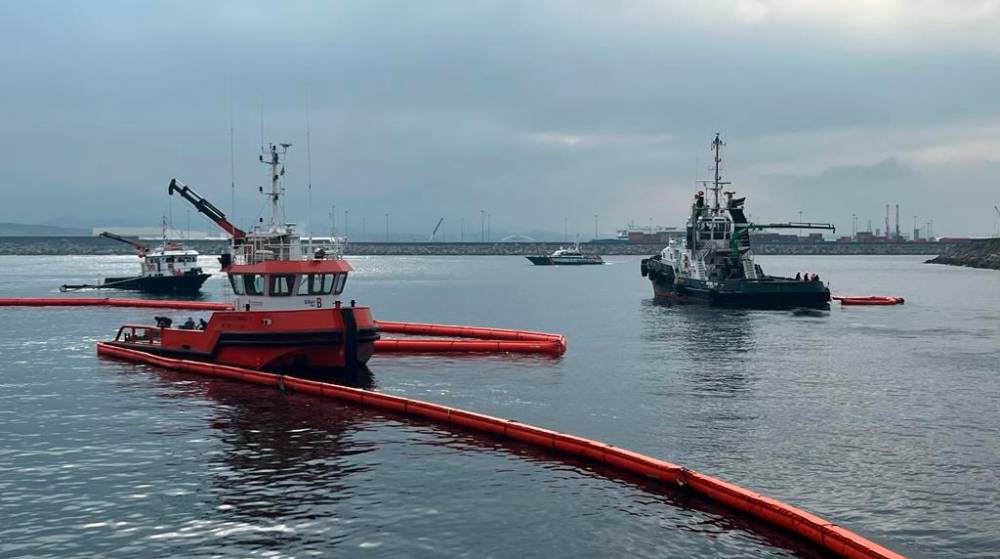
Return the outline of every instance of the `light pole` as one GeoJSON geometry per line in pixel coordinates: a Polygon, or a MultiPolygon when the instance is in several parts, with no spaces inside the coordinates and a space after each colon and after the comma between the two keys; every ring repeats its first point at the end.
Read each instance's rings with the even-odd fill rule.
{"type": "MultiPolygon", "coordinates": [[[[802,222],[802,216],[803,212],[802,211],[798,211],[799,220],[798,220],[801,225],[802,222]]],[[[799,237],[803,236],[802,235],[802,230],[800,227],[798,234],[799,237]]]]}
{"type": "Polygon", "coordinates": [[[486,234],[487,241],[491,241],[491,214],[487,212],[486,219],[486,228],[487,236],[486,234]]]}
{"type": "Polygon", "coordinates": [[[349,210],[344,209],[344,220],[345,234],[345,238],[349,238],[349,210]]]}
{"type": "Polygon", "coordinates": [[[481,242],[485,242],[486,238],[485,212],[485,210],[480,209],[481,217],[481,242]]]}

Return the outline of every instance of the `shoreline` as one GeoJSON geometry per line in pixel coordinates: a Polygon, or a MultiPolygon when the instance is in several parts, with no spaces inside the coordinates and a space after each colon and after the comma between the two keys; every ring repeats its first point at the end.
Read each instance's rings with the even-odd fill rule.
{"type": "Polygon", "coordinates": [[[1000,270],[1000,238],[992,238],[988,239],[977,239],[961,245],[949,247],[938,256],[926,261],[926,263],[986,269],[1000,270]]]}
{"type": "MultiPolygon", "coordinates": [[[[344,256],[484,256],[505,255],[522,256],[548,254],[561,247],[568,246],[566,242],[365,242],[348,242],[344,256]]],[[[790,243],[756,243],[753,248],[756,255],[913,255],[936,256],[960,252],[963,248],[975,244],[974,240],[954,242],[924,243],[900,242],[865,243],[854,242],[790,243]]],[[[15,255],[127,255],[136,253],[131,247],[94,237],[0,237],[0,255],[8,256],[15,255]]],[[[648,256],[660,252],[664,245],[660,243],[592,242],[579,244],[584,251],[604,255],[619,255],[648,256]]],[[[192,240],[184,243],[205,255],[221,253],[229,244],[224,240],[192,240]]]]}

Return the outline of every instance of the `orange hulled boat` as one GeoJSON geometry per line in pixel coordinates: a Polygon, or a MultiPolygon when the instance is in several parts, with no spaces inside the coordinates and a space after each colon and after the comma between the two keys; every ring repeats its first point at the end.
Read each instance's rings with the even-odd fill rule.
{"type": "Polygon", "coordinates": [[[167,356],[263,370],[298,371],[352,369],[368,362],[379,336],[369,308],[341,302],[340,298],[352,266],[341,257],[343,244],[335,238],[322,244],[304,243],[291,224],[285,222],[281,196],[283,192],[284,160],[289,144],[271,144],[259,158],[270,170],[271,190],[265,193],[271,205],[271,219],[268,225],[261,223],[248,233],[234,226],[220,210],[175,178],[169,184],[169,194],[177,193],[232,236],[231,251],[219,258],[234,294],[233,311],[215,311],[208,320],[195,324],[192,320],[177,326],[167,317],[156,317],[156,325],[129,324],[121,327],[112,345],[167,356]]]}

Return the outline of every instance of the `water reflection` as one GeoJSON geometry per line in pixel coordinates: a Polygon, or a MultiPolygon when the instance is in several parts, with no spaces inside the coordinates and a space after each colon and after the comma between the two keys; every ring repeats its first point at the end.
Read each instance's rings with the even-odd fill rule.
{"type": "Polygon", "coordinates": [[[663,305],[648,299],[643,306],[645,324],[642,331],[646,343],[660,348],[664,353],[663,357],[679,365],[678,370],[696,386],[696,392],[705,395],[732,395],[750,391],[754,378],[748,362],[755,355],[757,342],[754,322],[758,317],[759,311],[717,308],[700,305],[663,305]]]}
{"type": "MultiPolygon", "coordinates": [[[[268,553],[284,553],[290,550],[330,551],[367,529],[363,526],[346,527],[365,517],[358,509],[368,506],[384,512],[387,529],[405,542],[434,536],[434,532],[411,533],[411,529],[390,520],[407,511],[392,508],[400,496],[372,481],[387,468],[405,470],[415,461],[433,469],[450,468],[463,484],[470,472],[460,456],[495,454],[497,460],[489,479],[475,482],[484,489],[457,501],[448,496],[443,501],[459,508],[446,513],[461,518],[464,508],[479,509],[478,498],[490,503],[503,479],[508,483],[523,482],[526,474],[568,488],[566,496],[548,494],[524,505],[545,508],[547,500],[595,498],[584,488],[609,480],[620,489],[619,497],[605,504],[599,500],[590,513],[624,518],[660,518],[658,526],[698,535],[686,545],[698,549],[717,538],[747,538],[801,557],[817,557],[814,550],[804,543],[700,498],[633,475],[590,464],[563,455],[453,427],[440,427],[399,417],[400,425],[384,415],[311,396],[215,379],[195,378],[183,373],[151,369],[161,378],[164,398],[208,398],[213,402],[206,420],[217,449],[204,455],[203,464],[208,471],[196,498],[215,506],[209,520],[188,520],[152,537],[158,541],[185,538],[209,541],[225,534],[229,543],[268,553]],[[442,449],[431,454],[395,447],[396,442],[442,449]],[[518,465],[503,458],[513,456],[531,466],[520,474],[518,465]]],[[[424,498],[433,506],[448,490],[436,476],[428,475],[424,498]]],[[[553,529],[565,535],[579,519],[553,519],[553,529]]],[[[440,522],[462,522],[453,517],[440,522]]]]}

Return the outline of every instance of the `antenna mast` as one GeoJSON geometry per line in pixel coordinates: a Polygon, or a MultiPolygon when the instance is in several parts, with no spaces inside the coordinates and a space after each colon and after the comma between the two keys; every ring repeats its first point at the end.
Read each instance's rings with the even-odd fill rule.
{"type": "Polygon", "coordinates": [[[270,167],[271,190],[267,195],[271,203],[271,216],[270,227],[272,231],[277,231],[280,226],[284,225],[284,218],[280,198],[284,191],[282,181],[285,171],[283,162],[287,154],[287,149],[293,145],[289,143],[282,143],[278,145],[269,144],[269,148],[260,155],[259,160],[270,167]]]}
{"type": "Polygon", "coordinates": [[[310,116],[310,97],[307,89],[306,110],[306,129],[307,151],[307,179],[308,201],[307,199],[308,209],[307,226],[310,240],[312,236],[311,224],[312,212],[312,194],[311,171],[311,139],[310,116]]]}
{"type": "Polygon", "coordinates": [[[229,114],[230,158],[231,192],[231,212],[234,219],[236,214],[235,201],[235,176],[234,153],[234,115],[232,91],[232,78],[230,75],[230,87],[229,114]]]}
{"type": "MultiPolygon", "coordinates": [[[[731,184],[729,181],[723,181],[720,173],[721,155],[721,147],[727,145],[720,139],[720,133],[716,132],[716,136],[711,145],[711,148],[714,153],[714,179],[708,187],[713,193],[714,197],[714,209],[719,211],[720,207],[719,195],[723,186],[731,184]]],[[[698,181],[707,185],[710,181],[698,181]]]]}

